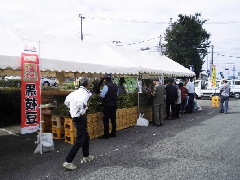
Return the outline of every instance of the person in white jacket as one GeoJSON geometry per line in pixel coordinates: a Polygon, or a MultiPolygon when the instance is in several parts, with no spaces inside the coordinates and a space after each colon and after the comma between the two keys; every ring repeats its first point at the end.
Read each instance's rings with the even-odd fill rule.
{"type": "Polygon", "coordinates": [[[92,94],[89,90],[90,84],[89,80],[86,78],[82,78],[80,81],[80,88],[69,94],[66,98],[65,102],[64,102],[67,107],[70,108],[70,114],[72,118],[72,120],[77,131],[76,132],[76,140],[66,158],[66,162],[62,165],[67,169],[74,170],[77,168],[72,162],[76,155],[79,149],[82,147],[83,158],[83,162],[93,160],[94,158],[95,157],[89,155],[89,139],[90,141],[89,135],[87,129],[87,117],[86,113],[88,102],[89,99],[92,94]]]}

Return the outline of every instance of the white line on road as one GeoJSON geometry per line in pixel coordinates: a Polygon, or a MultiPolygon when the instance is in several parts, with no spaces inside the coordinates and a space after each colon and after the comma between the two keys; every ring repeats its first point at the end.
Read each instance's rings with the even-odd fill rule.
{"type": "Polygon", "coordinates": [[[15,136],[20,136],[16,134],[11,132],[12,131],[10,131],[6,129],[0,128],[0,130],[1,130],[7,133],[15,136]]]}

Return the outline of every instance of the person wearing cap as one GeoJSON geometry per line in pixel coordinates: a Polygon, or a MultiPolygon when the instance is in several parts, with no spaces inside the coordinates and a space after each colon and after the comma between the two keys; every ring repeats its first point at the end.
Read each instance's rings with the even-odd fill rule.
{"type": "Polygon", "coordinates": [[[193,83],[187,78],[185,79],[186,87],[187,91],[188,89],[188,98],[189,96],[188,100],[187,111],[185,112],[191,113],[193,112],[194,106],[194,101],[195,91],[195,87],[193,83]]]}
{"type": "Polygon", "coordinates": [[[87,117],[86,113],[88,101],[91,95],[92,95],[88,89],[90,88],[90,84],[89,79],[85,78],[81,78],[83,79],[80,79],[80,87],[79,89],[72,92],[66,97],[65,104],[70,110],[70,114],[72,118],[72,120],[77,131],[76,132],[76,140],[70,151],[67,156],[66,159],[65,163],[63,165],[66,169],[73,170],[77,168],[72,162],[76,155],[79,149],[82,147],[83,158],[83,162],[93,160],[94,156],[89,155],[89,139],[90,141],[89,135],[87,129],[87,117]]]}
{"type": "Polygon", "coordinates": [[[103,120],[104,124],[104,135],[101,137],[99,138],[104,139],[109,139],[109,137],[116,137],[116,116],[117,102],[118,90],[118,86],[114,83],[112,81],[112,75],[110,74],[105,74],[105,77],[106,83],[103,88],[100,94],[100,95],[103,99],[103,105],[104,107],[103,112],[104,116],[103,120]],[[111,120],[112,128],[110,135],[109,133],[109,119],[111,120]]]}
{"type": "Polygon", "coordinates": [[[222,82],[222,84],[220,88],[220,113],[224,113],[227,114],[228,112],[228,104],[229,100],[230,88],[228,84],[226,79],[223,79],[222,82]],[[225,101],[225,106],[223,105],[224,103],[225,101]]]}
{"type": "Polygon", "coordinates": [[[167,116],[166,119],[170,120],[170,106],[171,108],[172,113],[171,116],[172,120],[175,120],[175,106],[177,102],[178,97],[177,88],[173,85],[173,81],[175,80],[171,79],[168,79],[168,84],[165,89],[166,93],[166,112],[167,116]]]}
{"type": "Polygon", "coordinates": [[[120,77],[120,78],[118,86],[118,95],[126,94],[127,92],[125,88],[124,83],[126,82],[124,78],[125,77],[120,77]]]}
{"type": "Polygon", "coordinates": [[[153,116],[154,114],[153,125],[154,125],[158,127],[161,126],[163,126],[163,111],[164,99],[164,95],[165,87],[162,85],[160,83],[158,78],[155,78],[153,81],[154,85],[155,85],[152,93],[151,93],[154,98],[153,99],[153,116]]]}
{"type": "Polygon", "coordinates": [[[104,79],[102,76],[99,80],[99,78],[94,79],[93,84],[93,93],[96,94],[100,94],[101,90],[100,92],[100,87],[101,87],[104,81],[104,79]]]}

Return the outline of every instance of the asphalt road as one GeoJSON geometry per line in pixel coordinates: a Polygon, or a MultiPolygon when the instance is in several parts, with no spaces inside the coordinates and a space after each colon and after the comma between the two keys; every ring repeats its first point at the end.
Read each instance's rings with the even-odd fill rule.
{"type": "Polygon", "coordinates": [[[118,132],[117,137],[106,140],[97,139],[90,142],[90,153],[96,157],[93,161],[82,164],[80,163],[81,151],[80,151],[73,162],[79,167],[74,171],[68,171],[63,168],[62,165],[71,146],[61,140],[55,140],[55,151],[41,155],[34,155],[33,152],[36,146],[34,142],[36,139],[36,134],[31,134],[25,135],[15,134],[20,129],[15,127],[0,129],[0,179],[13,180],[57,179],[92,180],[123,180],[127,179],[140,180],[159,180],[163,179],[170,180],[196,180],[228,180],[232,179],[239,180],[240,176],[240,100],[231,99],[229,114],[220,114],[218,109],[211,108],[211,100],[198,100],[203,110],[184,115],[178,120],[171,120],[165,121],[164,126],[160,127],[151,126],[147,127],[134,127],[118,132]]]}

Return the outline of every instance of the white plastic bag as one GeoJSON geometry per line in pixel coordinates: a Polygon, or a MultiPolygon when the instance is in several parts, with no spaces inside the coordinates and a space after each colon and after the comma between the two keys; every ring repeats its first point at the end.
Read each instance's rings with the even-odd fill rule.
{"type": "Polygon", "coordinates": [[[143,116],[144,114],[141,115],[140,113],[138,120],[137,118],[137,122],[136,126],[148,126],[149,125],[149,121],[147,119],[143,118],[143,116]]]}
{"type": "MultiPolygon", "coordinates": [[[[53,135],[52,133],[42,133],[42,148],[43,152],[49,152],[54,150],[53,135]]],[[[37,147],[34,152],[34,154],[40,153],[40,134],[38,134],[37,139],[38,146],[37,147]]]]}
{"type": "Polygon", "coordinates": [[[201,111],[202,109],[197,100],[194,98],[194,110],[198,110],[201,111]]]}

